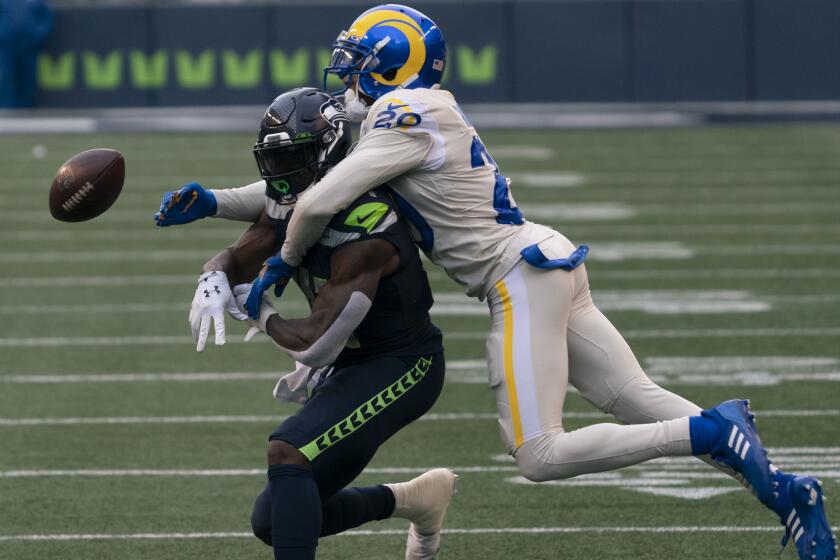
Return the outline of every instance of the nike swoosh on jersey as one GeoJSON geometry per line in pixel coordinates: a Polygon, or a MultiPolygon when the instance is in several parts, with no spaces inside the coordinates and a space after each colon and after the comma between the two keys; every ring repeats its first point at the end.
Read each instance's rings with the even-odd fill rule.
{"type": "Polygon", "coordinates": [[[376,212],[376,210],[374,210],[364,216],[357,216],[357,223],[361,225],[376,212]]]}

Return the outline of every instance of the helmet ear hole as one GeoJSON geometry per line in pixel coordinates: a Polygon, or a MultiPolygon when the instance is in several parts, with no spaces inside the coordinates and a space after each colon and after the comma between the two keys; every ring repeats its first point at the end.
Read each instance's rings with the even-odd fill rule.
{"type": "Polygon", "coordinates": [[[397,74],[398,69],[396,68],[392,68],[381,74],[384,80],[390,81],[394,80],[397,74]]]}

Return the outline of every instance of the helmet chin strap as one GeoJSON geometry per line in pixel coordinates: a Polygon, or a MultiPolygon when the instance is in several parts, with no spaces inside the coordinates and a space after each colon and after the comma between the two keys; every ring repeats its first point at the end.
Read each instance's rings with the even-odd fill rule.
{"type": "MultiPolygon", "coordinates": [[[[360,85],[360,80],[357,79],[354,88],[349,88],[345,91],[344,102],[346,112],[350,121],[356,123],[363,122],[366,118],[370,108],[359,96],[358,92],[360,85]]],[[[359,69],[361,73],[372,61],[376,60],[376,54],[391,41],[391,37],[386,36],[375,45],[364,61],[359,69]]]]}
{"type": "Polygon", "coordinates": [[[349,88],[345,91],[344,102],[345,110],[350,121],[356,123],[363,122],[366,118],[370,109],[370,107],[361,100],[358,95],[358,89],[359,85],[358,80],[354,88],[349,88]]]}

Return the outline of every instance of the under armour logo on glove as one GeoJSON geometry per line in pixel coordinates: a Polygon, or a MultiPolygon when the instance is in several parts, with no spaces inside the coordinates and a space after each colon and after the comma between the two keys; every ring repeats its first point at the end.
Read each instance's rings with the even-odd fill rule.
{"type": "Polygon", "coordinates": [[[224,311],[227,310],[236,320],[243,320],[248,317],[237,308],[235,300],[232,296],[227,278],[223,271],[208,271],[201,275],[192,304],[189,317],[194,339],[197,343],[196,348],[199,352],[204,350],[211,322],[215,328],[215,342],[217,346],[225,343],[224,311]],[[214,282],[211,286],[208,281],[212,276],[214,282]]]}
{"type": "MultiPolygon", "coordinates": [[[[222,293],[218,285],[213,286],[213,290],[216,294],[220,294],[222,293]]],[[[209,298],[211,293],[209,290],[205,289],[204,291],[205,295],[205,297],[209,298]]]]}

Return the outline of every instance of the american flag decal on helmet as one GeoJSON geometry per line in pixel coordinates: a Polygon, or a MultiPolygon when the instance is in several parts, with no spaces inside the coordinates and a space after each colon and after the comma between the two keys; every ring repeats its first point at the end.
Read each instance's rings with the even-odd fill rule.
{"type": "Polygon", "coordinates": [[[444,67],[444,62],[443,60],[435,59],[432,64],[432,68],[437,71],[442,71],[444,67]]]}

